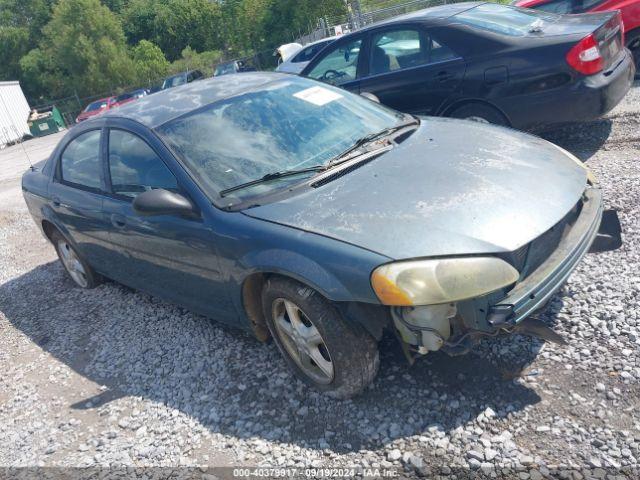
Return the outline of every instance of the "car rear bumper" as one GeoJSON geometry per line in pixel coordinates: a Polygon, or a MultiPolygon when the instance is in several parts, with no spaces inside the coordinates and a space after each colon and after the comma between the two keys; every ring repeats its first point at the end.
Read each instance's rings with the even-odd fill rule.
{"type": "Polygon", "coordinates": [[[501,327],[509,325],[515,325],[546,304],[553,294],[558,291],[589,249],[597,235],[602,217],[602,196],[600,191],[594,188],[590,188],[585,191],[582,209],[579,215],[570,229],[547,260],[543,263],[525,279],[516,285],[507,296],[490,308],[487,321],[492,327],[501,327]]]}
{"type": "Polygon", "coordinates": [[[585,77],[566,86],[553,89],[546,92],[536,92],[517,98],[512,97],[503,105],[499,105],[505,112],[509,118],[513,127],[522,129],[537,130],[544,130],[550,126],[565,123],[587,121],[597,119],[611,110],[621,101],[633,84],[635,72],[635,67],[631,53],[626,49],[614,68],[607,72],[585,77]]]}

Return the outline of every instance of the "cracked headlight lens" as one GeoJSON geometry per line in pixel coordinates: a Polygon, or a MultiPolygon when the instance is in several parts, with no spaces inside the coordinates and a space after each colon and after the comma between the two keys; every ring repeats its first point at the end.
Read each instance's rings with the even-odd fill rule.
{"type": "Polygon", "coordinates": [[[372,287],[382,304],[395,306],[429,305],[445,303],[477,297],[515,283],[519,277],[518,271],[506,262],[494,257],[464,257],[460,258],[452,258],[395,262],[377,267],[371,275],[372,287]]]}

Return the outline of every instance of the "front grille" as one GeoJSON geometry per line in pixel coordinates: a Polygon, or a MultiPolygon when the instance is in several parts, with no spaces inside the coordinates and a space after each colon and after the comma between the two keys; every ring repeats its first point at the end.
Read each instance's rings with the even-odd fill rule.
{"type": "Polygon", "coordinates": [[[572,225],[580,213],[582,206],[582,201],[579,201],[558,223],[531,242],[512,252],[502,255],[501,258],[509,263],[521,273],[520,280],[524,279],[530,274],[543,264],[556,249],[566,232],[572,225]]]}

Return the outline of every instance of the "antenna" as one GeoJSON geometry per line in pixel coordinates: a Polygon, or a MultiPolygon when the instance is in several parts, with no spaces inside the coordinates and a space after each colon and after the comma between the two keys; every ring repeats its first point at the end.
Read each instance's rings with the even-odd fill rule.
{"type": "MultiPolygon", "coordinates": [[[[24,146],[23,138],[21,137],[17,140],[20,144],[24,154],[26,157],[29,164],[31,170],[34,170],[34,167],[29,155],[25,147],[24,146]]],[[[7,106],[3,96],[1,94],[0,96],[1,101],[2,99],[2,103],[8,119],[12,118],[10,114],[7,106]]],[[[12,126],[16,132],[17,133],[19,133],[16,128],[14,124],[12,126]]]]}

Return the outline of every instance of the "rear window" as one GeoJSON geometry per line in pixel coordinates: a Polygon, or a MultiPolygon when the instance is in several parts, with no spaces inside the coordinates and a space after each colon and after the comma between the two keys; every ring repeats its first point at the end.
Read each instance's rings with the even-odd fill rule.
{"type": "Polygon", "coordinates": [[[454,17],[461,23],[493,32],[510,36],[526,36],[544,30],[545,25],[549,23],[553,23],[557,20],[558,16],[551,13],[534,10],[495,4],[483,4],[458,14],[454,17]]]}
{"type": "Polygon", "coordinates": [[[120,95],[115,98],[115,102],[117,103],[122,101],[127,100],[133,97],[135,95],[132,93],[127,93],[120,95]]]}
{"type": "Polygon", "coordinates": [[[85,112],[93,111],[98,110],[105,108],[106,108],[107,104],[107,100],[99,100],[101,101],[94,102],[90,104],[85,108],[85,112]]]}

